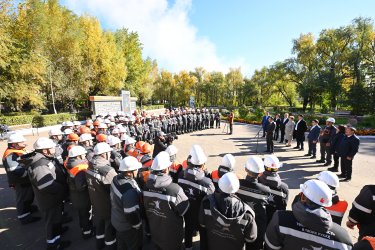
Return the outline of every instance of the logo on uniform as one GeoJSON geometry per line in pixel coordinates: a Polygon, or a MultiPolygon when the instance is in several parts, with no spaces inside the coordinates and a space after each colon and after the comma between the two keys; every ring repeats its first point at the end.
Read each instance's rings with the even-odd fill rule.
{"type": "Polygon", "coordinates": [[[157,201],[153,201],[153,203],[155,207],[155,209],[159,209],[160,211],[160,201],[156,200],[157,201]]]}
{"type": "Polygon", "coordinates": [[[189,188],[189,193],[190,195],[194,195],[194,190],[191,188],[189,188]]]}
{"type": "Polygon", "coordinates": [[[93,185],[92,180],[93,179],[87,178],[88,183],[89,185],[93,185]]]}

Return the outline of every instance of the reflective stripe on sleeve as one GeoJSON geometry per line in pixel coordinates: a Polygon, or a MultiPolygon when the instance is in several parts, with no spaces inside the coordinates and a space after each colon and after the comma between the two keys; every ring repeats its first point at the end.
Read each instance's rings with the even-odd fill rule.
{"type": "Polygon", "coordinates": [[[16,216],[19,218],[17,219],[21,219],[31,214],[32,213],[28,212],[21,215],[16,216]]]}
{"type": "Polygon", "coordinates": [[[144,196],[146,197],[150,197],[157,198],[168,201],[168,202],[170,201],[174,203],[176,202],[176,197],[173,197],[168,195],[162,194],[146,191],[144,191],[144,196]]]}
{"type": "Polygon", "coordinates": [[[17,164],[17,165],[10,167],[9,168],[10,171],[14,171],[23,167],[20,166],[20,164],[17,164]]]}
{"type": "Polygon", "coordinates": [[[115,239],[111,241],[105,241],[105,245],[109,246],[114,244],[115,242],[116,244],[116,239],[115,239]]]}
{"type": "Polygon", "coordinates": [[[271,248],[276,250],[281,249],[281,246],[274,246],[273,243],[272,245],[268,239],[267,234],[265,234],[265,243],[271,248]]]}
{"type": "Polygon", "coordinates": [[[111,184],[111,185],[113,192],[121,199],[122,198],[122,194],[120,192],[116,187],[113,181],[111,184]]]}
{"type": "Polygon", "coordinates": [[[352,247],[348,245],[337,241],[331,240],[321,237],[304,232],[299,231],[291,228],[280,226],[279,227],[280,233],[288,235],[302,239],[310,241],[326,246],[330,248],[333,248],[341,250],[348,250],[352,247]]]}
{"type": "Polygon", "coordinates": [[[102,181],[102,176],[101,175],[94,172],[88,169],[86,172],[86,173],[90,175],[96,179],[100,181],[102,181]]]}
{"type": "Polygon", "coordinates": [[[240,189],[236,192],[239,194],[257,199],[263,200],[267,200],[268,196],[266,195],[259,194],[247,191],[240,189]]]}
{"type": "Polygon", "coordinates": [[[128,208],[124,208],[124,212],[127,213],[131,213],[137,210],[138,209],[140,209],[139,205],[135,205],[135,206],[128,208]]]}
{"type": "Polygon", "coordinates": [[[183,179],[178,179],[178,183],[182,183],[190,186],[200,190],[204,192],[206,192],[209,190],[205,187],[203,187],[203,186],[193,182],[183,179]]]}
{"type": "Polygon", "coordinates": [[[40,190],[50,185],[55,181],[53,180],[51,180],[47,182],[38,186],[39,191],[40,190]]]}
{"type": "Polygon", "coordinates": [[[139,223],[139,224],[132,226],[133,228],[138,229],[142,224],[142,222],[139,223]]]}
{"type": "Polygon", "coordinates": [[[96,235],[96,239],[104,239],[105,235],[104,234],[102,235],[96,235]]]}
{"type": "Polygon", "coordinates": [[[350,217],[348,217],[348,221],[349,220],[352,222],[357,224],[359,222],[350,217]]]}
{"type": "Polygon", "coordinates": [[[273,190],[271,188],[270,193],[280,196],[284,198],[286,198],[286,194],[282,193],[284,192],[273,190]]]}
{"type": "Polygon", "coordinates": [[[372,213],[372,210],[365,207],[359,204],[355,201],[353,201],[353,206],[355,206],[355,207],[363,212],[370,214],[372,213]]]}

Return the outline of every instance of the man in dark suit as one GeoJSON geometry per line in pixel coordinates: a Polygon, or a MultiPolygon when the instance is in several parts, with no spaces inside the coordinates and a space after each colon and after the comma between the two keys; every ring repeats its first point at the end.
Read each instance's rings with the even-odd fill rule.
{"type": "Polygon", "coordinates": [[[274,140],[277,141],[279,136],[279,132],[281,124],[280,114],[277,114],[275,117],[276,128],[275,131],[274,136],[274,140]]]}
{"type": "Polygon", "coordinates": [[[294,130],[296,140],[297,142],[297,146],[293,148],[298,149],[300,150],[298,151],[303,151],[304,149],[304,147],[305,133],[307,129],[307,125],[305,121],[303,119],[303,115],[301,114],[299,115],[298,116],[298,120],[295,126],[295,132],[294,130]]]}
{"type": "Polygon", "coordinates": [[[284,118],[281,120],[280,127],[281,136],[279,144],[280,143],[284,143],[285,129],[285,127],[289,120],[289,115],[290,114],[286,113],[284,114],[284,118]]]}
{"type": "Polygon", "coordinates": [[[351,180],[352,172],[352,162],[354,157],[358,151],[359,149],[360,140],[359,139],[355,134],[356,129],[353,127],[348,125],[345,130],[345,136],[342,140],[342,141],[336,150],[339,157],[341,157],[341,169],[342,173],[338,177],[344,179],[339,181],[349,181],[351,180]]]}
{"type": "Polygon", "coordinates": [[[276,125],[273,118],[271,117],[268,118],[267,134],[266,138],[267,144],[267,150],[265,152],[269,153],[273,153],[274,149],[273,137],[276,126],[276,125]]]}
{"type": "Polygon", "coordinates": [[[269,111],[268,113],[267,111],[265,116],[263,116],[262,120],[263,136],[261,137],[265,137],[265,133],[266,133],[269,122],[268,120],[269,116],[269,111]]]}
{"type": "Polygon", "coordinates": [[[312,122],[312,126],[309,133],[307,137],[308,139],[308,153],[304,156],[311,156],[311,160],[312,159],[316,158],[316,148],[320,133],[321,127],[317,124],[320,122],[316,119],[315,118],[312,122]]]}

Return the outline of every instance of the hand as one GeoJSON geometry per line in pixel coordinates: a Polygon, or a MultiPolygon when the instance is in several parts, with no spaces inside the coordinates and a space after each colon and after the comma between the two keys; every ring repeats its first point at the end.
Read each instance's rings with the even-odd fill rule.
{"type": "Polygon", "coordinates": [[[346,226],[351,229],[354,229],[354,227],[356,224],[348,220],[346,223],[346,226]]]}
{"type": "Polygon", "coordinates": [[[314,144],[318,143],[316,142],[318,141],[313,141],[314,144]]]}
{"type": "Polygon", "coordinates": [[[346,157],[347,160],[352,160],[352,157],[346,157]]]}
{"type": "Polygon", "coordinates": [[[330,147],[330,143],[326,143],[326,146],[329,147],[330,147]]]}

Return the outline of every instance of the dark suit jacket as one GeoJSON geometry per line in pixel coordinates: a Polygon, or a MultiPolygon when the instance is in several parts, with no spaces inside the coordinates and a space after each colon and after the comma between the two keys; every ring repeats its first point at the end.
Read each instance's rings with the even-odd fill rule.
{"type": "Polygon", "coordinates": [[[274,122],[268,124],[266,132],[267,132],[267,137],[273,137],[273,133],[274,133],[276,127],[276,123],[274,122]]]}
{"type": "Polygon", "coordinates": [[[266,129],[267,129],[268,125],[269,125],[269,121],[268,120],[269,116],[263,116],[262,121],[261,123],[263,128],[266,129]]]}
{"type": "Polygon", "coordinates": [[[296,121],[296,124],[297,130],[294,131],[295,134],[295,138],[298,139],[305,139],[305,133],[307,129],[307,125],[305,121],[303,120],[301,120],[298,124],[298,126],[296,121]]]}
{"type": "Polygon", "coordinates": [[[288,123],[289,119],[290,118],[282,118],[281,122],[280,127],[281,130],[285,130],[285,125],[288,123]]]}
{"type": "Polygon", "coordinates": [[[313,141],[317,141],[319,137],[321,128],[319,125],[317,125],[311,130],[310,131],[307,137],[309,141],[310,140],[313,141]]]}

